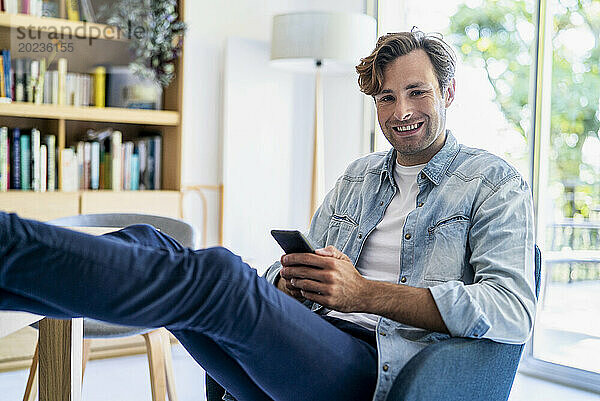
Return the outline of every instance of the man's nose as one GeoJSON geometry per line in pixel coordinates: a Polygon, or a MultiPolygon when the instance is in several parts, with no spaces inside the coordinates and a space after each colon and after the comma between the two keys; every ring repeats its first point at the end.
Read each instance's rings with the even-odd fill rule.
{"type": "Polygon", "coordinates": [[[410,102],[400,99],[396,102],[396,106],[394,110],[394,117],[399,120],[401,121],[408,120],[412,117],[413,113],[413,110],[411,105],[410,102]]]}

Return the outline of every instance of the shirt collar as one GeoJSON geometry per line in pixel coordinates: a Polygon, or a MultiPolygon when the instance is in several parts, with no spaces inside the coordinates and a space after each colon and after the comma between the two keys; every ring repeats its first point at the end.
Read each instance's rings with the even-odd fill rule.
{"type": "MultiPolygon", "coordinates": [[[[435,185],[439,185],[443,176],[451,164],[459,149],[459,145],[456,139],[452,134],[450,130],[446,130],[446,139],[443,147],[435,154],[422,171],[423,174],[432,181],[435,185]]],[[[394,186],[393,177],[394,163],[396,159],[396,151],[393,147],[386,155],[385,164],[382,174],[387,173],[388,178],[394,186]]]]}

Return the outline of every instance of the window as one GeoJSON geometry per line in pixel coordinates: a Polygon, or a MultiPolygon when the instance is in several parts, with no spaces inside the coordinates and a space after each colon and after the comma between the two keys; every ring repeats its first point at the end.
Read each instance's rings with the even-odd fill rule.
{"type": "Polygon", "coordinates": [[[544,189],[539,195],[538,238],[544,246],[545,281],[533,339],[532,354],[536,359],[589,372],[600,373],[600,276],[600,142],[598,138],[599,116],[600,76],[598,66],[600,58],[599,34],[600,28],[600,3],[596,1],[549,0],[547,5],[551,30],[547,51],[551,52],[552,74],[545,86],[551,85],[551,91],[544,96],[549,97],[550,106],[545,115],[549,122],[549,132],[542,132],[543,141],[541,154],[542,166],[540,183],[544,189]]]}

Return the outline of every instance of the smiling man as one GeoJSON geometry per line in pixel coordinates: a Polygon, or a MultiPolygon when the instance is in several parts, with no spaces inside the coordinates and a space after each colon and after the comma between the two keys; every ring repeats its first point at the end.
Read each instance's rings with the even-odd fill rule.
{"type": "Polygon", "coordinates": [[[357,66],[361,91],[374,98],[380,128],[393,148],[388,152],[371,154],[352,163],[327,197],[313,219],[309,235],[319,246],[327,247],[316,254],[289,254],[267,272],[267,277],[283,291],[297,298],[336,325],[340,319],[358,325],[376,338],[378,357],[378,378],[374,399],[384,400],[393,380],[408,360],[428,344],[450,336],[484,338],[507,343],[524,343],[530,334],[535,315],[533,222],[531,196],[528,186],[516,170],[500,158],[484,151],[461,146],[446,127],[446,113],[453,101],[455,92],[455,57],[449,46],[439,38],[416,31],[389,34],[380,38],[374,51],[357,66]]]}
{"type": "Polygon", "coordinates": [[[452,51],[441,39],[415,31],[381,36],[374,51],[357,66],[360,90],[374,98],[380,125],[392,148],[389,152],[370,154],[352,163],[336,183],[313,218],[308,236],[319,248],[315,254],[289,254],[269,268],[264,278],[223,247],[191,251],[148,226],[134,226],[98,238],[0,212],[0,309],[22,310],[60,318],[86,316],[119,324],[168,328],[205,370],[239,400],[385,401],[400,371],[414,355],[431,343],[450,337],[488,338],[505,343],[525,343],[534,324],[534,252],[532,206],[529,187],[512,166],[488,152],[459,145],[445,125],[446,112],[453,102],[455,61],[452,51]]]}

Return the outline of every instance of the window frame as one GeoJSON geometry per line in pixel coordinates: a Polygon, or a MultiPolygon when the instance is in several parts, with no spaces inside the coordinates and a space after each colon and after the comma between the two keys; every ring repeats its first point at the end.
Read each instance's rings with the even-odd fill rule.
{"type": "MultiPolygon", "coordinates": [[[[531,72],[530,102],[532,106],[532,124],[528,141],[530,145],[530,177],[535,213],[535,237],[542,250],[544,242],[544,230],[537,230],[545,223],[541,220],[543,204],[540,200],[540,189],[544,182],[547,169],[547,159],[543,156],[548,155],[550,134],[551,99],[553,54],[552,41],[552,21],[553,16],[548,6],[548,0],[536,0],[535,5],[534,23],[536,31],[534,41],[534,54],[531,72]]],[[[585,390],[600,393],[600,373],[592,372],[535,358],[533,350],[533,334],[526,344],[518,371],[523,374],[585,390]]],[[[540,286],[542,290],[546,284],[543,273],[540,286]]],[[[544,258],[542,253],[542,267],[544,258]]]]}

